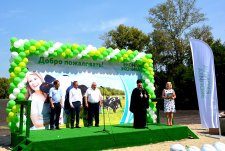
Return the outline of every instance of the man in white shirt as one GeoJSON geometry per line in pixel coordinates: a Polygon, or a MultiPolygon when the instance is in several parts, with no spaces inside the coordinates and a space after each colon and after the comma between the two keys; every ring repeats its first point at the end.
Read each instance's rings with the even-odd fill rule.
{"type": "Polygon", "coordinates": [[[93,115],[95,118],[95,126],[98,127],[99,127],[99,105],[101,108],[102,104],[102,96],[100,91],[97,87],[97,85],[94,81],[91,86],[91,88],[88,88],[85,94],[85,104],[88,109],[88,127],[92,126],[93,115]]]}
{"type": "Polygon", "coordinates": [[[74,128],[74,122],[75,112],[76,114],[76,128],[80,128],[79,123],[80,113],[80,109],[82,106],[82,95],[81,91],[78,87],[78,83],[79,82],[75,81],[73,83],[73,88],[70,90],[69,95],[69,101],[71,109],[71,128],[74,128]]]}

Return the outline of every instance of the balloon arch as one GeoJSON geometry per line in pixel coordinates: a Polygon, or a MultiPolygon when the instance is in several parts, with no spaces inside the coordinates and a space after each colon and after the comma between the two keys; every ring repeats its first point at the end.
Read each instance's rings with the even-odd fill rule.
{"type": "MultiPolygon", "coordinates": [[[[58,42],[54,43],[50,41],[39,40],[39,41],[34,40],[20,39],[14,37],[10,39],[11,47],[10,49],[11,53],[10,66],[9,70],[10,74],[10,79],[9,100],[7,104],[6,111],[8,114],[7,121],[10,128],[11,132],[17,131],[19,127],[20,115],[20,105],[16,104],[16,100],[21,101],[25,101],[25,94],[27,93],[26,86],[26,81],[25,77],[28,70],[26,66],[29,61],[28,58],[30,56],[41,56],[47,58],[49,57],[54,58],[72,59],[73,58],[78,59],[82,59],[98,61],[103,61],[125,63],[134,63],[138,65],[141,69],[141,73],[143,81],[143,86],[148,92],[150,96],[149,102],[150,106],[150,110],[147,114],[147,120],[151,123],[155,122],[156,118],[155,112],[156,110],[155,104],[150,100],[156,97],[154,91],[155,90],[154,83],[154,76],[153,65],[152,54],[147,54],[143,52],[139,52],[136,50],[132,51],[132,50],[106,48],[104,47],[97,48],[90,45],[87,46],[83,44],[80,45],[75,43],[73,44],[65,44],[58,42]]],[[[23,121],[24,125],[23,128],[26,129],[25,123],[27,118],[22,118],[25,120],[23,121]]]]}

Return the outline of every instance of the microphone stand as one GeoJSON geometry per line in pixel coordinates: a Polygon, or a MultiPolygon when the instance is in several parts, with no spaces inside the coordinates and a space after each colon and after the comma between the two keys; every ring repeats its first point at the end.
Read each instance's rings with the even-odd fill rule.
{"type": "Polygon", "coordinates": [[[103,122],[104,126],[102,131],[101,132],[107,133],[111,133],[107,130],[106,131],[105,124],[105,117],[104,106],[103,102],[105,97],[104,89],[105,88],[101,86],[101,87],[103,91],[103,98],[102,102],[103,116],[103,122]]]}

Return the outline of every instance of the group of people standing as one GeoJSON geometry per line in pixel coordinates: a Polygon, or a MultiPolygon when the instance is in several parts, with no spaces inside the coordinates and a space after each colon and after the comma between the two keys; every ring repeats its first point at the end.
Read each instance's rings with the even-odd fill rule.
{"type": "MultiPolygon", "coordinates": [[[[59,129],[60,117],[62,108],[68,108],[66,106],[64,107],[63,96],[63,90],[61,89],[59,80],[54,80],[53,84],[46,84],[43,78],[40,73],[33,71],[35,72],[29,72],[26,77],[27,81],[27,90],[26,99],[32,101],[31,106],[31,120],[33,125],[30,129],[49,129],[50,124],[50,130],[59,129]],[[43,89],[47,91],[45,93],[43,89]]],[[[96,81],[92,83],[90,88],[85,91],[84,96],[82,95],[81,90],[78,86],[78,81],[75,81],[72,83],[73,87],[69,90],[68,95],[69,109],[71,117],[71,128],[80,128],[79,124],[80,114],[80,110],[83,106],[88,112],[88,121],[87,126],[92,126],[93,121],[93,117],[95,117],[95,126],[99,126],[99,106],[101,107],[103,98],[100,91],[97,87],[96,81]],[[83,97],[85,101],[83,102],[83,97]],[[74,120],[76,116],[76,121],[74,120]]]]}
{"type": "MultiPolygon", "coordinates": [[[[141,80],[137,80],[137,87],[133,89],[131,97],[130,107],[130,111],[133,113],[134,117],[134,122],[133,127],[136,128],[146,128],[147,120],[146,118],[147,110],[149,107],[149,95],[147,91],[143,87],[142,82],[141,80]]],[[[168,126],[172,126],[173,116],[174,111],[175,113],[175,102],[174,100],[176,97],[175,91],[172,89],[172,85],[171,82],[167,82],[166,84],[166,88],[162,90],[162,97],[164,100],[164,112],[166,113],[167,123],[168,126]]]]}
{"type": "MultiPolygon", "coordinates": [[[[60,84],[59,80],[54,80],[53,85],[50,89],[48,95],[41,90],[40,89],[41,85],[44,81],[42,77],[38,72],[32,72],[27,75],[27,99],[32,100],[31,107],[31,119],[35,129],[43,128],[47,129],[50,123],[50,130],[59,129],[59,121],[61,112],[61,108],[63,108],[63,94],[60,88],[60,84]],[[48,108],[50,103],[50,109],[48,108]],[[45,100],[49,100],[49,102],[45,100]]],[[[80,110],[83,106],[88,110],[87,127],[93,126],[93,116],[95,119],[95,126],[98,127],[99,125],[99,107],[102,107],[103,103],[103,97],[95,82],[92,83],[90,88],[87,89],[83,96],[79,87],[78,81],[73,81],[73,88],[69,90],[69,101],[71,120],[71,128],[80,128],[79,122],[80,118],[80,110]]],[[[147,91],[143,87],[141,80],[137,80],[137,87],[133,89],[131,97],[130,106],[130,110],[134,116],[134,128],[146,128],[146,117],[147,111],[146,111],[149,107],[149,95],[147,91]]],[[[173,113],[175,112],[175,101],[176,96],[175,92],[172,88],[171,82],[166,82],[166,88],[162,92],[162,97],[164,100],[164,112],[166,113],[167,121],[167,126],[172,126],[173,117],[173,113]]]]}
{"type": "MultiPolygon", "coordinates": [[[[87,89],[84,96],[85,100],[85,106],[88,110],[88,127],[91,127],[93,122],[93,116],[95,119],[95,126],[98,127],[99,125],[99,109],[102,105],[102,96],[100,91],[97,87],[97,86],[96,82],[93,82],[90,88],[87,89]]],[[[50,129],[53,130],[55,125],[55,129],[59,129],[59,118],[61,110],[63,106],[62,101],[62,92],[60,88],[59,90],[59,85],[60,85],[58,80],[54,81],[54,87],[51,88],[49,94],[51,107],[50,116],[50,129]]],[[[73,87],[69,92],[69,101],[71,112],[70,110],[71,118],[71,128],[82,128],[79,126],[80,114],[80,110],[83,106],[83,97],[80,88],[78,88],[78,81],[74,81],[73,83],[73,87]],[[75,118],[76,116],[76,120],[75,122],[75,118]]]]}

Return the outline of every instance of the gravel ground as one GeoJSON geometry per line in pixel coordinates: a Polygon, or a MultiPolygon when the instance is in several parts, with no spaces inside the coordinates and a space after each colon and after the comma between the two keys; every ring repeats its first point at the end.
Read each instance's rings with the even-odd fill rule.
{"type": "MultiPolygon", "coordinates": [[[[162,142],[154,144],[149,144],[141,146],[130,147],[124,148],[114,149],[111,151],[140,151],[138,150],[145,151],[169,151],[171,145],[177,143],[181,144],[185,146],[196,146],[200,148],[203,144],[212,144],[219,141],[225,143],[225,138],[224,136],[220,137],[220,139],[218,135],[209,135],[208,133],[208,129],[205,129],[201,128],[199,114],[200,113],[196,110],[178,110],[175,114],[175,119],[174,119],[176,124],[186,125],[187,126],[194,132],[199,136],[199,139],[185,139],[177,141],[170,141],[162,142]]],[[[7,100],[0,100],[0,151],[12,150],[11,149],[10,145],[11,141],[10,136],[10,132],[8,128],[7,123],[5,120],[6,116],[5,109],[7,102],[7,100]]],[[[161,116],[161,123],[166,123],[166,121],[165,116],[161,110],[160,114],[161,116]]]]}

